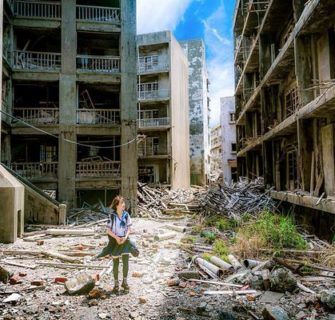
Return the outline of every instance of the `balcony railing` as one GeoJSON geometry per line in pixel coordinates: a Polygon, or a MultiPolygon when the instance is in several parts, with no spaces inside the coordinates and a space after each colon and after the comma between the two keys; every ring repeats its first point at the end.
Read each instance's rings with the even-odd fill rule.
{"type": "Polygon", "coordinates": [[[80,21],[84,21],[101,22],[108,23],[119,24],[121,20],[120,17],[120,9],[118,8],[102,7],[96,6],[92,6],[78,5],[77,8],[77,20],[80,21]]]}
{"type": "Polygon", "coordinates": [[[82,71],[91,72],[114,73],[119,73],[120,71],[120,57],[110,56],[98,56],[82,55],[78,55],[77,58],[77,68],[81,70],[82,71]]]}
{"type": "Polygon", "coordinates": [[[13,52],[13,68],[17,69],[40,70],[59,70],[61,66],[61,53],[42,52],[24,51],[17,50],[13,52]]]}
{"type": "Polygon", "coordinates": [[[77,123],[80,124],[119,124],[120,122],[120,110],[116,109],[78,109],[77,112],[77,123]]]}
{"type": "Polygon", "coordinates": [[[61,19],[61,6],[60,2],[35,1],[26,1],[14,0],[14,15],[18,17],[27,18],[36,18],[57,19],[61,19]]]}
{"type": "Polygon", "coordinates": [[[169,69],[169,67],[167,63],[160,63],[159,60],[159,56],[157,55],[151,55],[153,56],[148,56],[140,57],[139,60],[138,70],[140,73],[160,71],[168,71],[169,69]]]}
{"type": "Polygon", "coordinates": [[[169,126],[170,124],[170,118],[166,117],[164,118],[159,118],[143,119],[139,119],[139,127],[141,128],[160,127],[169,126]]]}
{"type": "Polygon", "coordinates": [[[14,108],[14,116],[22,120],[31,124],[58,124],[59,122],[59,109],[53,108],[14,108]]]}
{"type": "Polygon", "coordinates": [[[20,175],[24,177],[29,179],[38,178],[57,178],[58,162],[26,162],[22,163],[13,163],[11,164],[11,168],[20,175]]]}
{"type": "Polygon", "coordinates": [[[153,89],[155,90],[142,90],[138,92],[139,100],[150,100],[165,99],[169,98],[169,92],[168,90],[156,89],[158,90],[153,89]]]}
{"type": "Polygon", "coordinates": [[[93,161],[89,162],[77,162],[76,167],[76,173],[77,177],[95,177],[93,178],[105,177],[120,178],[121,176],[121,162],[117,161],[93,161]]]}
{"type": "Polygon", "coordinates": [[[141,157],[151,156],[160,155],[167,155],[167,150],[166,148],[162,148],[162,146],[158,145],[149,145],[151,146],[145,145],[140,145],[142,144],[138,145],[138,156],[141,157]]]}

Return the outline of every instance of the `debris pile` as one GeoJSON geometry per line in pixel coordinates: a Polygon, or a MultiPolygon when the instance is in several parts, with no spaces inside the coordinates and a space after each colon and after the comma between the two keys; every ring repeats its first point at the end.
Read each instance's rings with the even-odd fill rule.
{"type": "Polygon", "coordinates": [[[237,183],[235,183],[230,186],[223,184],[216,187],[211,187],[207,192],[201,201],[202,205],[201,210],[205,215],[215,214],[224,215],[239,221],[244,214],[247,214],[255,215],[265,210],[276,211],[276,204],[269,194],[270,190],[265,192],[262,179],[257,179],[250,182],[246,179],[242,179],[237,183]]]}
{"type": "Polygon", "coordinates": [[[196,199],[198,199],[200,194],[203,192],[204,188],[194,188],[187,190],[177,189],[179,190],[170,190],[167,188],[152,188],[147,185],[138,182],[138,189],[137,193],[138,197],[138,215],[141,217],[148,217],[157,218],[161,217],[161,214],[179,214],[190,213],[199,210],[200,206],[196,199]]]}

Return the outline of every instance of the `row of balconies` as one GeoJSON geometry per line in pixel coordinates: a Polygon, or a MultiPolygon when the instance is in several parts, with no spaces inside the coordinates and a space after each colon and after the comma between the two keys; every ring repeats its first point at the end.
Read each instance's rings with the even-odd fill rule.
{"type": "MultiPolygon", "coordinates": [[[[76,178],[102,178],[107,177],[117,179],[121,178],[121,161],[109,161],[82,161],[76,163],[76,178]]],[[[58,162],[46,162],[41,161],[39,162],[14,162],[9,166],[20,175],[28,179],[58,179],[58,162]]],[[[150,143],[150,137],[145,144],[139,144],[138,149],[138,157],[141,158],[160,156],[168,156],[167,147],[160,144],[154,144],[150,143]]]]}
{"type": "MultiPolygon", "coordinates": [[[[30,1],[10,0],[6,0],[10,6],[15,17],[32,19],[30,18],[48,19],[57,20],[61,19],[61,3],[55,1],[51,2],[43,1],[30,1]]],[[[98,6],[76,5],[76,17],[77,21],[99,22],[117,24],[121,23],[120,8],[115,8],[98,6]]]]}
{"type": "MultiPolygon", "coordinates": [[[[76,178],[88,178],[93,177],[97,178],[106,177],[116,178],[116,179],[121,177],[121,162],[117,161],[98,161],[94,162],[87,161],[89,162],[76,162],[76,178]]],[[[20,175],[28,179],[41,179],[39,178],[48,179],[57,179],[58,175],[58,162],[23,162],[21,163],[12,163],[11,168],[20,175]]]]}
{"type": "MultiPolygon", "coordinates": [[[[61,67],[61,53],[49,52],[40,52],[16,50],[12,54],[12,65],[13,69],[35,71],[59,71],[61,67]]],[[[81,71],[88,72],[115,73],[120,73],[120,57],[112,56],[82,55],[77,55],[77,69],[81,71]]],[[[156,64],[151,62],[143,61],[139,63],[138,68],[139,73],[157,72],[164,71],[168,71],[168,64],[156,64]]],[[[7,56],[7,60],[9,60],[7,56]]]]}
{"type": "MultiPolygon", "coordinates": [[[[59,123],[59,109],[53,108],[14,108],[14,116],[22,120],[31,124],[40,125],[50,125],[59,123]]],[[[102,125],[107,124],[120,124],[120,109],[77,109],[77,124],[98,124],[102,125]]],[[[150,118],[146,118],[144,119],[139,117],[138,122],[139,128],[146,128],[165,127],[170,125],[170,117],[150,118]]]]}

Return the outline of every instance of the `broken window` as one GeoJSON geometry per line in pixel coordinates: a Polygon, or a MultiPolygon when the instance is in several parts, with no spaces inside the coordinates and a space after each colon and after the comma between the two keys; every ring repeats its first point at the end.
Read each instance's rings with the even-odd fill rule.
{"type": "Polygon", "coordinates": [[[154,166],[139,166],[138,173],[139,177],[139,181],[143,183],[155,183],[156,181],[155,170],[154,166]]]}
{"type": "Polygon", "coordinates": [[[288,117],[293,114],[299,109],[301,105],[300,98],[298,90],[298,87],[294,87],[294,88],[287,92],[285,96],[286,115],[286,117],[288,117]]]}
{"type": "Polygon", "coordinates": [[[237,151],[236,147],[236,143],[232,143],[231,146],[231,153],[236,153],[236,149],[237,151]]]}
{"type": "Polygon", "coordinates": [[[230,122],[233,123],[235,122],[235,113],[230,113],[230,122]]]}

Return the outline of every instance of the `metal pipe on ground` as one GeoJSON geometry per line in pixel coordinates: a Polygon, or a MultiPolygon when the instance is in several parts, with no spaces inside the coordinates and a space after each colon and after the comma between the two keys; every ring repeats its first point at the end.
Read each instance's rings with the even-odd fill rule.
{"type": "Polygon", "coordinates": [[[242,268],[242,265],[237,259],[234,255],[230,254],[229,256],[228,254],[228,258],[234,269],[236,271],[242,268]]]}
{"type": "Polygon", "coordinates": [[[257,266],[261,263],[261,261],[249,259],[245,259],[243,262],[243,265],[247,268],[253,268],[257,266]]]}
{"type": "Polygon", "coordinates": [[[219,258],[215,256],[213,256],[210,258],[210,262],[224,270],[231,271],[235,270],[234,269],[232,265],[219,258]]]}
{"type": "Polygon", "coordinates": [[[195,257],[195,262],[201,267],[203,267],[207,269],[217,277],[221,277],[223,274],[223,270],[218,267],[215,265],[201,258],[197,257],[196,259],[195,257]]]}

